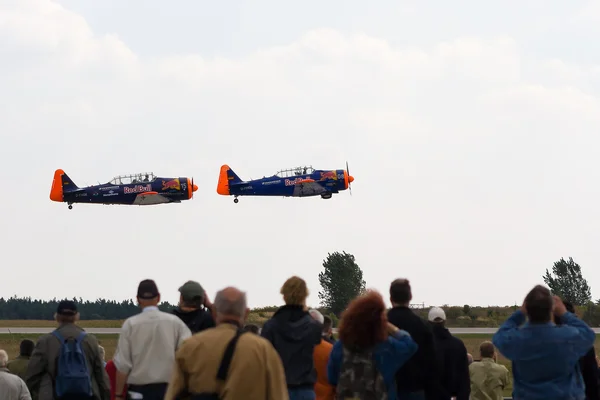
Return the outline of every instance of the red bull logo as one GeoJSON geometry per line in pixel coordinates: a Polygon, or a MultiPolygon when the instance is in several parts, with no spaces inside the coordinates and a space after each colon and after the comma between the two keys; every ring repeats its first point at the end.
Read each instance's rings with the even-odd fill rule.
{"type": "Polygon", "coordinates": [[[179,178],[174,179],[169,181],[163,181],[162,186],[162,190],[167,190],[172,189],[177,190],[181,190],[181,188],[179,178]]]}
{"type": "Polygon", "coordinates": [[[148,185],[137,185],[133,187],[124,187],[124,194],[140,193],[147,192],[151,191],[152,189],[151,184],[146,184],[148,185]]]}
{"type": "Polygon", "coordinates": [[[336,171],[330,171],[326,172],[321,172],[321,180],[331,179],[336,180],[337,180],[337,176],[336,171]]]}

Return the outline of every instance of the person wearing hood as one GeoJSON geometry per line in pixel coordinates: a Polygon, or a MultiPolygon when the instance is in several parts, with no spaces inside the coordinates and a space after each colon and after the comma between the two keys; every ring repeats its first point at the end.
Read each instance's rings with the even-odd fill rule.
{"type": "Polygon", "coordinates": [[[432,307],[429,312],[428,319],[432,326],[435,344],[438,369],[440,376],[435,398],[441,400],[449,400],[452,398],[458,400],[469,400],[470,392],[470,374],[467,350],[462,340],[453,336],[445,326],[446,316],[444,310],[438,307],[432,307]]]}
{"type": "Polygon", "coordinates": [[[206,295],[205,291],[198,282],[189,280],[179,288],[180,296],[178,307],[172,311],[174,315],[180,318],[187,326],[193,334],[197,333],[206,329],[216,327],[213,315],[212,304],[206,295]],[[205,310],[203,306],[207,308],[205,310]]]}
{"type": "Polygon", "coordinates": [[[313,355],[315,346],[321,343],[322,335],[322,326],[312,318],[306,305],[306,300],[309,293],[305,282],[301,277],[293,276],[286,281],[281,288],[280,292],[283,296],[285,304],[276,311],[270,320],[265,323],[261,332],[261,336],[270,341],[279,354],[283,363],[290,400],[314,400],[316,396],[314,388],[318,376],[314,367],[313,355]]]}

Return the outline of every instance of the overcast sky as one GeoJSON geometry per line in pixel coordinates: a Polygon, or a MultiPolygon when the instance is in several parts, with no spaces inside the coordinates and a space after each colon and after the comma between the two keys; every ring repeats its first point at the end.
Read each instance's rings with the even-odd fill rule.
{"type": "Polygon", "coordinates": [[[345,251],[354,254],[369,287],[381,290],[387,299],[390,281],[405,276],[413,282],[414,301],[434,305],[510,305],[518,303],[556,259],[571,257],[581,264],[595,299],[599,297],[600,145],[600,6],[598,1],[427,1],[379,1],[369,5],[363,1],[236,1],[222,2],[135,0],[78,1],[0,0],[0,158],[3,205],[0,209],[2,262],[0,296],[111,298],[133,298],[140,279],[155,278],[165,300],[177,301],[177,288],[188,279],[200,280],[212,298],[218,289],[232,284],[248,292],[250,306],[281,304],[280,285],[294,273],[308,280],[311,305],[318,304],[318,276],[328,252],[345,251]],[[177,205],[137,206],[68,205],[51,202],[49,196],[54,170],[61,167],[79,186],[103,183],[120,174],[152,171],[159,176],[191,176],[199,187],[194,199],[177,205]],[[346,160],[354,177],[352,197],[347,191],[330,198],[241,198],[239,203],[215,193],[220,165],[227,163],[242,179],[259,178],[285,168],[308,164],[320,169],[344,168],[346,160]]]}

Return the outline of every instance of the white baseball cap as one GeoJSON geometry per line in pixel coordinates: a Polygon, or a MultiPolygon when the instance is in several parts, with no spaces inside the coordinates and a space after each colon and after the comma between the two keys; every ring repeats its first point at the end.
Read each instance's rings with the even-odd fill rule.
{"type": "Polygon", "coordinates": [[[445,313],[443,309],[439,307],[432,307],[429,312],[428,316],[428,320],[431,322],[435,322],[437,320],[445,321],[446,317],[445,313]]]}

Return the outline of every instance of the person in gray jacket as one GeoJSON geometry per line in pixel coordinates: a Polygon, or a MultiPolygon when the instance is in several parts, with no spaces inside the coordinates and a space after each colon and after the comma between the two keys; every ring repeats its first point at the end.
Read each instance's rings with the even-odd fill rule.
{"type": "Polygon", "coordinates": [[[31,400],[31,395],[24,381],[17,375],[11,373],[7,368],[8,358],[6,351],[0,349],[0,399],[5,400],[31,400]]]}
{"type": "MultiPolygon", "coordinates": [[[[56,380],[57,372],[57,362],[61,347],[61,343],[53,334],[49,333],[39,338],[30,359],[26,374],[25,381],[34,399],[41,400],[55,400],[53,384],[56,380]]],[[[96,336],[89,334],[83,338],[81,345],[86,357],[87,367],[90,375],[94,400],[110,400],[109,380],[104,368],[96,336]]],[[[59,303],[55,316],[58,326],[57,331],[64,339],[75,338],[84,330],[74,323],[79,320],[79,313],[74,301],[64,300],[59,303]]]]}

